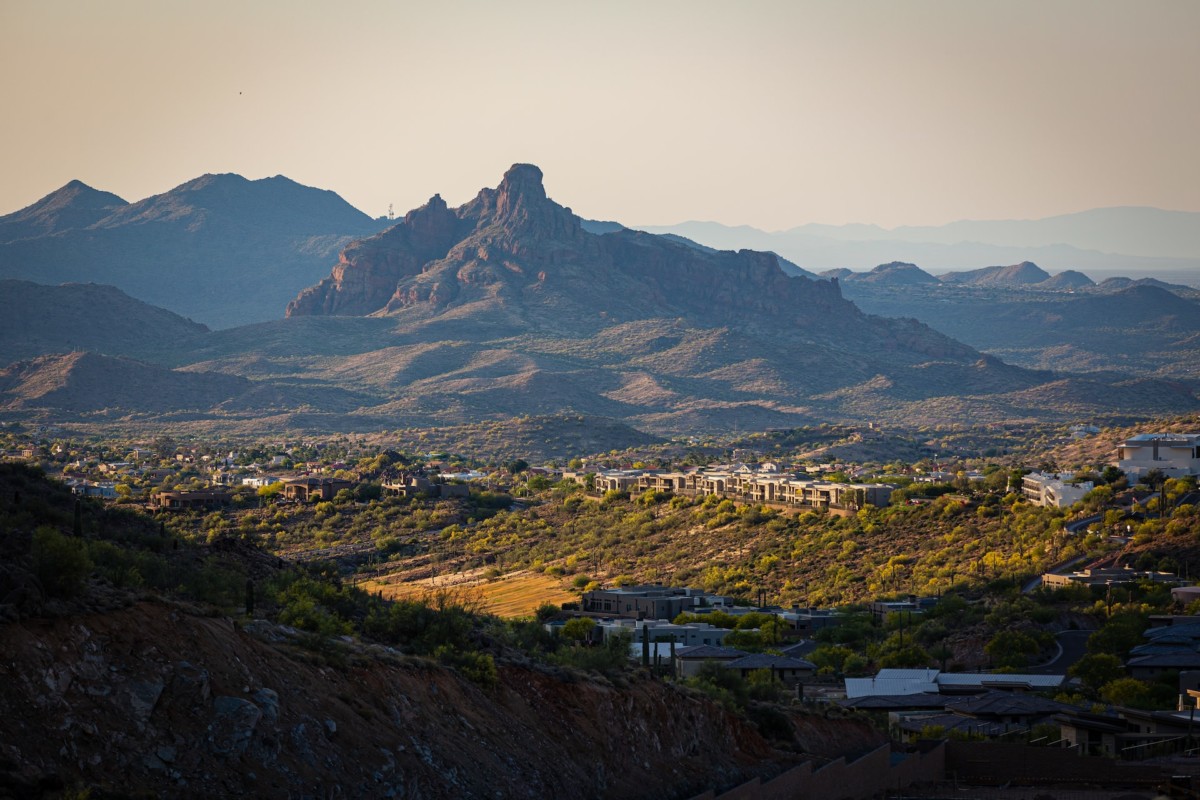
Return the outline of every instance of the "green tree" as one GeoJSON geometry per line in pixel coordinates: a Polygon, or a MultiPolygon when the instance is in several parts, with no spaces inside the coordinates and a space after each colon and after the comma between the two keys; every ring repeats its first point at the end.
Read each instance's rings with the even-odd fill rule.
{"type": "Polygon", "coordinates": [[[1079,678],[1085,688],[1094,693],[1099,693],[1102,687],[1123,677],[1124,673],[1121,660],[1115,656],[1108,653],[1093,653],[1084,656],[1068,669],[1068,674],[1073,677],[1079,678]]]}
{"type": "Polygon", "coordinates": [[[1132,707],[1136,708],[1144,706],[1150,698],[1150,692],[1149,687],[1141,681],[1131,678],[1119,678],[1108,683],[1101,688],[1100,695],[1105,702],[1115,705],[1132,707]]]}
{"type": "Polygon", "coordinates": [[[1032,656],[1039,652],[1040,646],[1034,637],[1023,631],[1007,630],[998,632],[985,647],[985,651],[993,663],[999,667],[1021,668],[1028,665],[1032,656]]]}
{"type": "Polygon", "coordinates": [[[577,617],[567,621],[562,628],[562,635],[566,638],[574,641],[581,642],[586,641],[589,637],[595,625],[594,620],[584,617],[577,617]]]}

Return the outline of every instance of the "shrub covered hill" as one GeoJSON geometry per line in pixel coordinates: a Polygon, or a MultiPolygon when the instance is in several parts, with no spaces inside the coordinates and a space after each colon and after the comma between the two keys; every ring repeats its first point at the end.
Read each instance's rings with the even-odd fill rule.
{"type": "Polygon", "coordinates": [[[802,760],[864,751],[881,739],[861,723],[812,717],[776,706],[718,704],[702,694],[654,680],[624,665],[627,648],[582,650],[549,636],[533,621],[502,622],[473,613],[447,596],[427,602],[393,603],[349,587],[322,570],[300,570],[240,539],[213,534],[195,539],[145,515],[75,500],[64,487],[23,466],[0,464],[0,733],[0,797],[424,797],[681,797],[779,771],[802,760]]]}

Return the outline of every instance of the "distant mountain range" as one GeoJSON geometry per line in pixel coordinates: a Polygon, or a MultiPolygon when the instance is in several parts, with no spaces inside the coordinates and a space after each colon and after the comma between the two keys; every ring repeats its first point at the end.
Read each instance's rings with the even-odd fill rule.
{"type": "Polygon", "coordinates": [[[253,181],[234,175],[205,175],[166,192],[134,203],[74,181],[23,210],[0,218],[0,278],[14,278],[52,284],[66,281],[114,284],[133,296],[214,327],[225,327],[278,318],[288,300],[328,271],[328,265],[342,246],[354,239],[380,230],[385,224],[360,213],[334,193],[303,186],[281,176],[253,181]]]}
{"type": "MultiPolygon", "coordinates": [[[[214,425],[245,430],[372,430],[566,414],[616,419],[654,434],[787,427],[814,422],[882,420],[907,425],[1177,413],[1197,408],[1195,382],[1104,372],[1081,376],[1008,365],[913,319],[892,319],[865,313],[841,292],[897,298],[896,281],[914,297],[935,291],[1062,300],[1073,295],[1008,288],[1004,281],[1044,281],[1049,275],[1031,263],[941,282],[911,264],[891,264],[860,280],[810,277],[772,252],[720,251],[688,241],[584,221],[545,195],[540,169],[516,164],[499,183],[456,209],[437,196],[381,232],[348,242],[327,275],[293,296],[283,319],[211,332],[103,286],[34,287],[22,282],[0,286],[0,320],[25,305],[21,321],[3,330],[3,353],[20,359],[0,374],[0,418],[39,418],[86,423],[214,425]],[[85,347],[103,354],[58,354],[85,347]]],[[[81,231],[131,231],[171,220],[174,201],[119,208],[81,231]]],[[[45,231],[66,223],[48,209],[73,205],[58,203],[10,222],[45,231]]],[[[1172,312],[1182,330],[1192,324],[1190,301],[1171,294],[1172,312]]],[[[212,216],[181,200],[181,215],[208,231],[212,216]]],[[[309,223],[276,220],[271,230],[294,233],[309,223]]],[[[82,230],[70,229],[18,242],[42,242],[82,230]]],[[[1135,326],[1146,309],[1138,297],[1134,318],[1113,323],[1135,326]]],[[[1086,335],[1086,324],[1059,326],[1073,336],[1086,335]]],[[[236,195],[246,187],[225,181],[236,195]]]]}
{"type": "Polygon", "coordinates": [[[1189,285],[1200,284],[1200,213],[1137,207],[1102,208],[1037,220],[965,221],[934,227],[900,227],[891,229],[859,224],[836,226],[810,224],[771,233],[747,226],[729,226],[713,222],[688,222],[667,226],[636,226],[644,231],[682,236],[711,247],[723,249],[753,248],[772,251],[813,272],[844,268],[861,271],[881,263],[900,261],[918,264],[935,273],[1033,260],[1048,269],[1085,271],[1097,278],[1119,274],[1140,276],[1148,273],[1189,285]]]}

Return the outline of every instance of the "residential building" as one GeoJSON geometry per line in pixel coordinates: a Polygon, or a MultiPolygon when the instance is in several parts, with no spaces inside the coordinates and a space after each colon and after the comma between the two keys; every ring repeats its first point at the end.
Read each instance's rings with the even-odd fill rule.
{"type": "Polygon", "coordinates": [[[722,665],[732,663],[751,654],[735,648],[703,645],[693,647],[677,648],[675,652],[675,672],[678,678],[686,678],[695,676],[699,671],[702,665],[707,662],[716,662],[722,665]]]}
{"type": "Polygon", "coordinates": [[[305,477],[286,481],[283,491],[284,497],[302,502],[312,502],[320,500],[331,500],[340,490],[353,488],[352,482],[344,479],[324,477],[305,477]]]}
{"type": "Polygon", "coordinates": [[[803,679],[812,676],[816,670],[815,664],[806,660],[785,656],[756,653],[723,663],[723,667],[737,671],[743,678],[747,678],[751,673],[766,670],[777,680],[789,685],[794,685],[803,679]]]}
{"type": "Polygon", "coordinates": [[[582,609],[584,613],[637,619],[672,620],[681,613],[697,611],[715,606],[726,606],[726,598],[709,595],[701,589],[669,587],[657,585],[636,586],[606,589],[596,589],[582,594],[582,609]]]}
{"type": "Polygon", "coordinates": [[[630,618],[600,620],[597,626],[605,638],[616,633],[629,633],[635,643],[641,643],[644,635],[648,642],[672,642],[681,647],[691,647],[705,645],[719,646],[733,630],[717,627],[707,623],[692,623],[677,625],[665,619],[650,619],[638,620],[630,618]]]}
{"type": "Polygon", "coordinates": [[[1142,581],[1148,581],[1167,584],[1183,584],[1188,583],[1173,573],[1148,570],[1137,570],[1127,566],[1092,568],[1066,574],[1046,573],[1042,575],[1042,586],[1050,588],[1059,588],[1076,584],[1089,585],[1112,585],[1142,581]]]}
{"type": "Polygon", "coordinates": [[[989,689],[1033,692],[1060,689],[1067,681],[1066,675],[1046,675],[995,673],[948,673],[935,669],[882,669],[874,677],[845,679],[846,695],[848,699],[879,695],[894,696],[926,693],[957,694],[978,693],[989,689]]]}
{"type": "Polygon", "coordinates": [[[207,489],[194,491],[161,491],[153,493],[148,507],[153,509],[166,510],[197,510],[217,508],[227,505],[232,502],[232,493],[217,489],[207,489]]]}
{"type": "Polygon", "coordinates": [[[1068,507],[1079,501],[1095,487],[1092,481],[1080,482],[1072,482],[1073,476],[1035,472],[1022,477],[1022,492],[1026,499],[1034,505],[1059,508],[1068,507]]]}
{"type": "Polygon", "coordinates": [[[1125,440],[1116,450],[1117,467],[1132,478],[1139,478],[1151,470],[1157,469],[1174,478],[1189,475],[1200,475],[1200,433],[1183,434],[1161,433],[1150,433],[1135,436],[1125,440]]]}

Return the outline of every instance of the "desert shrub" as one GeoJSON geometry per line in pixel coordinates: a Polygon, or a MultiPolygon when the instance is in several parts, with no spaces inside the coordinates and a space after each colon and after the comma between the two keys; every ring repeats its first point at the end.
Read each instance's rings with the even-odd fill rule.
{"type": "Polygon", "coordinates": [[[33,564],[34,572],[47,594],[53,597],[70,597],[79,593],[93,566],[87,551],[87,544],[84,540],[63,535],[50,526],[42,526],[35,530],[32,543],[33,564]]]}

